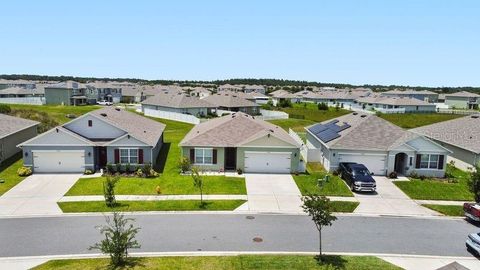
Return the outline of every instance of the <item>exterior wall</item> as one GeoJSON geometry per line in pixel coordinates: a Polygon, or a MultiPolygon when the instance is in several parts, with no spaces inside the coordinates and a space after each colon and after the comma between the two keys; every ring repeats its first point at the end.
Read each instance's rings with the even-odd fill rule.
{"type": "Polygon", "coordinates": [[[86,115],[75,120],[64,126],[68,129],[87,138],[96,139],[117,138],[125,134],[125,131],[119,129],[103,121],[99,120],[99,118],[90,115],[86,115]],[[88,120],[92,120],[92,125],[90,128],[88,125],[88,120]]]}
{"type": "Polygon", "coordinates": [[[46,104],[49,105],[57,105],[61,104],[66,105],[70,105],[71,90],[67,89],[46,88],[45,89],[45,96],[46,104]]]}
{"type": "MultiPolygon", "coordinates": [[[[126,148],[130,148],[143,149],[143,164],[152,163],[153,165],[152,158],[152,147],[146,146],[142,147],[133,145],[130,146],[126,145],[124,146],[108,146],[106,147],[107,153],[107,165],[108,163],[113,164],[115,164],[115,156],[114,151],[115,149],[126,148]]],[[[130,164],[133,165],[138,165],[136,164],[130,164]]]]}
{"type": "Polygon", "coordinates": [[[454,108],[452,107],[459,109],[467,109],[468,107],[468,98],[460,97],[446,97],[445,100],[445,104],[449,106],[449,108],[454,108]]]}
{"type": "MultiPolygon", "coordinates": [[[[225,153],[224,148],[220,147],[196,147],[199,148],[209,148],[216,149],[217,151],[217,163],[215,164],[206,165],[202,165],[194,164],[191,160],[192,165],[206,171],[219,171],[223,169],[224,169],[225,153]]],[[[186,158],[190,159],[190,150],[196,148],[194,147],[182,147],[182,156],[186,157],[186,158]]]]}
{"type": "Polygon", "coordinates": [[[151,147],[140,141],[130,136],[130,137],[126,136],[114,142],[107,146],[107,163],[115,164],[115,157],[114,150],[122,148],[132,148],[143,149],[143,164],[150,163],[155,164],[158,153],[163,143],[163,134],[162,137],[159,141],[155,147],[151,147]]]}
{"type": "Polygon", "coordinates": [[[439,144],[453,152],[453,153],[449,154],[454,158],[458,159],[473,166],[477,163],[480,162],[480,154],[476,154],[472,152],[462,148],[438,141],[434,140],[439,144]]]}
{"type": "Polygon", "coordinates": [[[35,164],[33,164],[33,155],[32,151],[39,150],[60,150],[64,151],[69,150],[85,150],[85,169],[94,170],[94,147],[92,146],[35,146],[24,146],[22,150],[23,152],[23,156],[24,166],[31,167],[33,171],[35,171],[33,167],[35,164]],[[89,157],[88,153],[91,153],[89,157]]]}
{"type": "Polygon", "coordinates": [[[21,149],[16,147],[17,145],[34,137],[37,135],[37,126],[30,127],[10,135],[1,139],[0,140],[0,163],[21,151],[21,149]]]}
{"type": "Polygon", "coordinates": [[[169,112],[173,112],[177,113],[188,114],[196,116],[203,115],[207,115],[209,109],[205,108],[174,108],[158,106],[150,105],[144,105],[146,104],[142,105],[143,109],[143,110],[148,109],[169,112]]]}
{"type": "Polygon", "coordinates": [[[312,153],[312,159],[310,159],[310,154],[309,157],[309,161],[317,161],[323,164],[324,168],[328,171],[330,171],[330,149],[329,149],[322,144],[312,135],[307,131],[306,136],[307,134],[306,139],[307,143],[306,144],[310,152],[312,148],[313,149],[318,149],[317,153],[312,153]]]}
{"type": "Polygon", "coordinates": [[[163,133],[161,137],[161,138],[158,142],[156,146],[152,149],[152,164],[156,165],[160,165],[157,163],[158,156],[163,145],[163,133]]]}
{"type": "Polygon", "coordinates": [[[401,108],[405,108],[405,111],[408,112],[434,112],[436,111],[436,107],[435,105],[427,106],[423,105],[425,106],[398,106],[401,108]]]}

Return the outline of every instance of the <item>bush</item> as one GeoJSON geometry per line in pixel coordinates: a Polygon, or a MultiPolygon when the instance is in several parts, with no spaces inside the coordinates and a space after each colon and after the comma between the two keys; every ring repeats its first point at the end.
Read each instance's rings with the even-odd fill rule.
{"type": "Polygon", "coordinates": [[[184,173],[190,171],[191,167],[191,163],[188,157],[182,156],[180,159],[179,166],[182,173],[184,173]]]}
{"type": "Polygon", "coordinates": [[[107,173],[109,174],[113,174],[115,171],[114,166],[110,163],[109,162],[106,166],[107,173]]]}
{"type": "Polygon", "coordinates": [[[84,172],[85,175],[91,175],[95,173],[92,171],[92,170],[86,169],[84,172]]]}
{"type": "Polygon", "coordinates": [[[142,169],[137,169],[135,173],[136,176],[139,177],[143,177],[144,176],[143,171],[142,169]]]}
{"type": "Polygon", "coordinates": [[[120,163],[116,163],[118,164],[115,164],[115,169],[117,173],[121,173],[122,171],[122,167],[120,163]]]}
{"type": "Polygon", "coordinates": [[[337,176],[340,174],[338,168],[336,171],[335,169],[332,173],[332,175],[337,176]]]}
{"type": "Polygon", "coordinates": [[[393,171],[389,174],[389,178],[394,179],[396,179],[398,177],[397,172],[393,171]]]}
{"type": "Polygon", "coordinates": [[[125,166],[125,171],[126,173],[130,173],[131,171],[131,164],[129,163],[128,162],[125,166]]]}
{"type": "Polygon", "coordinates": [[[325,111],[329,109],[327,104],[323,102],[320,103],[319,102],[317,106],[318,110],[325,110],[325,111]]]}
{"type": "Polygon", "coordinates": [[[283,99],[279,101],[277,105],[278,106],[282,108],[292,107],[291,101],[288,99],[283,99]]]}
{"type": "Polygon", "coordinates": [[[237,168],[237,172],[240,176],[241,175],[243,174],[243,170],[239,168],[238,170],[237,168]]]}
{"type": "Polygon", "coordinates": [[[119,178],[118,176],[114,176],[114,177],[107,176],[103,184],[103,187],[105,202],[108,207],[115,207],[117,203],[116,202],[114,189],[117,182],[118,182],[119,178]]]}
{"type": "Polygon", "coordinates": [[[11,107],[8,105],[4,104],[0,104],[0,113],[4,114],[8,114],[11,113],[11,107]]]}
{"type": "Polygon", "coordinates": [[[411,172],[413,173],[410,173],[409,177],[415,179],[419,179],[419,175],[415,172],[411,172]]]}
{"type": "Polygon", "coordinates": [[[29,176],[33,173],[32,172],[31,168],[27,167],[20,167],[17,171],[18,176],[24,176],[22,177],[29,176]]]}

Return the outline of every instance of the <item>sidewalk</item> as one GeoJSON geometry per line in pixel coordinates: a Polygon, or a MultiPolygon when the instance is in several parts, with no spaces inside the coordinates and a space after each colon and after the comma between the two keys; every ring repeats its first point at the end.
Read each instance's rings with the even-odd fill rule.
{"type": "MultiPolygon", "coordinates": [[[[116,195],[115,197],[117,201],[153,201],[176,200],[200,200],[200,195],[116,195]]],[[[104,196],[100,195],[89,195],[85,196],[65,196],[60,199],[59,202],[70,202],[93,201],[103,201],[105,200],[104,196]]],[[[247,200],[247,195],[203,195],[203,200],[247,200]]]]}
{"type": "Polygon", "coordinates": [[[463,206],[464,203],[474,203],[471,201],[452,201],[434,200],[415,200],[416,203],[421,204],[426,204],[443,205],[454,205],[463,206]]]}
{"type": "MultiPolygon", "coordinates": [[[[415,270],[419,269],[426,270],[435,270],[450,264],[456,262],[462,266],[472,270],[476,269],[480,269],[480,261],[476,258],[463,258],[441,257],[412,257],[404,256],[406,257],[384,256],[379,256],[379,258],[396,265],[406,270],[415,270]]],[[[453,269],[458,269],[456,268],[450,268],[453,269]]]]}

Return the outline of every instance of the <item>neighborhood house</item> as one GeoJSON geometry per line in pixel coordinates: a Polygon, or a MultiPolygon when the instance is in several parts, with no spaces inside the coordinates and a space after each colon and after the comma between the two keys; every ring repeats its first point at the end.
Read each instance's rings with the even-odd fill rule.
{"type": "Polygon", "coordinates": [[[37,135],[37,127],[39,122],[34,121],[2,114],[0,114],[0,164],[4,161],[20,151],[16,146],[20,143],[25,141],[37,135]]]}

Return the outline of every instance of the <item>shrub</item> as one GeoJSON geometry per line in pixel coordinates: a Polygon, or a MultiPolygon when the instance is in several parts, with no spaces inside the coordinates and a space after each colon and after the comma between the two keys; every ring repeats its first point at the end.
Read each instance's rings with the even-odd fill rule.
{"type": "Polygon", "coordinates": [[[142,168],[143,173],[148,176],[150,172],[150,171],[152,168],[151,164],[147,163],[148,164],[145,164],[142,168]]]}
{"type": "Polygon", "coordinates": [[[188,171],[190,171],[191,165],[191,163],[188,157],[182,156],[180,159],[179,166],[182,173],[184,173],[188,171]]]}
{"type": "Polygon", "coordinates": [[[340,174],[338,168],[336,171],[335,169],[332,173],[332,175],[337,176],[340,174]]]}
{"type": "Polygon", "coordinates": [[[409,177],[415,179],[419,179],[419,175],[415,172],[411,172],[413,173],[410,173],[409,177]]]}
{"type": "Polygon", "coordinates": [[[125,166],[125,171],[126,173],[130,173],[131,169],[131,167],[130,163],[127,163],[125,166]]]}
{"type": "Polygon", "coordinates": [[[240,176],[241,175],[243,174],[243,170],[239,168],[238,170],[237,168],[237,172],[240,176]]]}
{"type": "Polygon", "coordinates": [[[110,163],[109,162],[106,166],[107,173],[109,174],[113,174],[115,171],[114,166],[110,163]]]}
{"type": "Polygon", "coordinates": [[[86,169],[84,172],[85,175],[91,175],[95,173],[92,171],[92,170],[86,169]]]}
{"type": "Polygon", "coordinates": [[[291,101],[288,99],[283,99],[279,101],[278,106],[282,108],[292,107],[291,101]]]}
{"type": "Polygon", "coordinates": [[[8,105],[4,104],[0,104],[0,113],[5,114],[9,114],[11,111],[11,107],[8,105]]]}
{"type": "Polygon", "coordinates": [[[115,164],[115,169],[117,173],[121,173],[122,171],[122,167],[120,163],[116,163],[118,164],[115,164]]]}
{"type": "Polygon", "coordinates": [[[155,178],[159,176],[159,173],[157,172],[153,169],[152,168],[149,172],[148,177],[150,177],[155,178]]]}
{"type": "Polygon", "coordinates": [[[108,207],[115,207],[117,203],[116,202],[114,189],[117,182],[118,182],[119,178],[118,176],[114,176],[114,177],[107,176],[103,184],[103,187],[105,202],[108,207]]]}
{"type": "Polygon", "coordinates": [[[389,178],[394,179],[396,179],[398,177],[397,172],[393,171],[391,173],[390,171],[389,178]]]}
{"type": "Polygon", "coordinates": [[[22,177],[28,176],[32,174],[32,172],[31,168],[27,167],[21,167],[17,170],[17,174],[20,176],[24,176],[22,177]]]}
{"type": "Polygon", "coordinates": [[[317,106],[318,110],[326,110],[324,111],[328,110],[328,105],[326,103],[322,102],[320,104],[319,102],[317,106]]]}
{"type": "Polygon", "coordinates": [[[143,171],[142,169],[137,169],[135,173],[136,176],[139,177],[143,177],[144,176],[143,171]]]}

